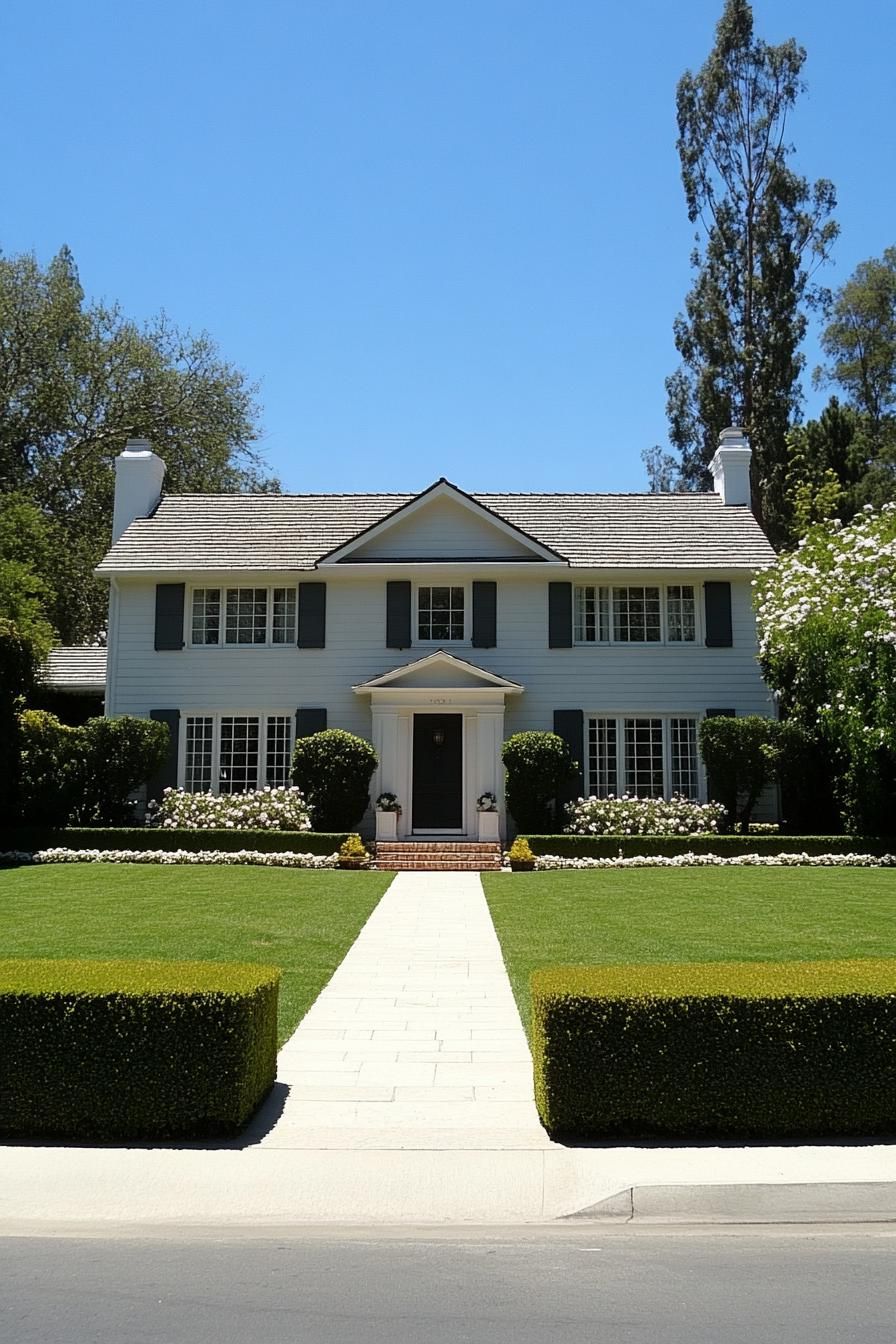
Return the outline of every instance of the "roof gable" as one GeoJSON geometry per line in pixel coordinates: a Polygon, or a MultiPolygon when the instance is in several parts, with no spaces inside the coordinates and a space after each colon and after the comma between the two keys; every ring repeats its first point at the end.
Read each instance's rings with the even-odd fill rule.
{"type": "Polygon", "coordinates": [[[505,562],[566,563],[566,559],[442,477],[430,487],[357,534],[353,539],[321,558],[321,566],[339,564],[438,562],[505,562]]]}

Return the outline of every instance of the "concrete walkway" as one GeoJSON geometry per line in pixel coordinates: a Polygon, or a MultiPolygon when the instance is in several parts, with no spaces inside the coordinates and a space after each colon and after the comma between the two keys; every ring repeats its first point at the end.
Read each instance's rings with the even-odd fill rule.
{"type": "Polygon", "coordinates": [[[886,1143],[772,1146],[664,1147],[657,1145],[567,1147],[549,1142],[534,1110],[530,1056],[478,875],[461,873],[398,874],[334,977],[280,1054],[278,1085],[241,1140],[231,1145],[139,1148],[0,1146],[0,1231],[111,1225],[289,1225],[319,1223],[421,1224],[426,1223],[521,1224],[585,1214],[621,1219],[663,1217],[822,1220],[834,1217],[896,1218],[896,1148],[886,1143]]]}
{"type": "Polygon", "coordinates": [[[530,1054],[477,873],[399,873],[334,976],[280,1054],[278,1078],[290,1087],[282,1117],[262,1144],[349,1148],[360,1147],[542,1147],[548,1143],[534,1107],[530,1054]]]}

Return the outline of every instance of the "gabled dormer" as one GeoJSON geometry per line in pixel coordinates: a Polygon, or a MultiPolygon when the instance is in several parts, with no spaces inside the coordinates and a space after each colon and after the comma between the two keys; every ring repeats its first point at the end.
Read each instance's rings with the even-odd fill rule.
{"type": "Polygon", "coordinates": [[[319,566],[405,563],[568,563],[563,557],[519,528],[511,524],[442,477],[427,489],[345,543],[321,558],[319,566]]]}

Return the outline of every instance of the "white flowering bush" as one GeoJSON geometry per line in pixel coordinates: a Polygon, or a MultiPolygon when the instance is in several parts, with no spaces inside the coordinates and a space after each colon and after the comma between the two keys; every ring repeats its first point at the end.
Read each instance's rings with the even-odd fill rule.
{"type": "Polygon", "coordinates": [[[725,856],[689,852],[674,856],[648,856],[592,858],[569,857],[545,854],[536,856],[535,871],[648,868],[745,867],[833,867],[840,868],[851,867],[884,868],[896,866],[896,854],[875,855],[864,853],[832,853],[816,855],[800,852],[770,855],[752,854],[725,856]]]}
{"type": "Polygon", "coordinates": [[[566,833],[582,835],[636,835],[673,836],[717,833],[725,815],[725,808],[719,803],[700,803],[675,795],[671,799],[641,798],[626,795],[620,798],[580,798],[567,806],[568,823],[565,828],[566,833]]]}
{"type": "Polygon", "coordinates": [[[32,852],[0,852],[0,865],[24,864],[107,863],[127,864],[257,866],[303,869],[331,869],[337,867],[338,853],[323,855],[287,851],[283,852],[200,850],[107,850],[93,849],[79,850],[58,847],[32,852]]]}
{"type": "Polygon", "coordinates": [[[768,683],[779,692],[788,715],[809,735],[825,744],[837,774],[838,793],[845,820],[851,831],[884,833],[893,826],[893,809],[896,798],[896,504],[891,503],[876,512],[869,507],[846,528],[835,522],[814,526],[794,552],[785,555],[756,581],[756,605],[761,664],[768,683]]]}
{"type": "Polygon", "coordinates": [[[196,830],[211,829],[231,829],[304,831],[311,828],[309,809],[301,792],[296,788],[279,787],[228,795],[216,795],[209,793],[192,793],[179,789],[166,788],[156,814],[159,823],[163,828],[196,830]]]}

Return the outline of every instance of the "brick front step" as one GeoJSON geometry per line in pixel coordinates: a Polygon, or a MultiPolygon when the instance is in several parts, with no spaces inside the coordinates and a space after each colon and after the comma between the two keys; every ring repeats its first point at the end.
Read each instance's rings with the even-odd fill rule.
{"type": "Polygon", "coordinates": [[[417,841],[395,842],[380,842],[376,845],[375,866],[379,870],[402,871],[499,871],[502,863],[502,853],[500,844],[491,842],[447,841],[417,841]]]}

